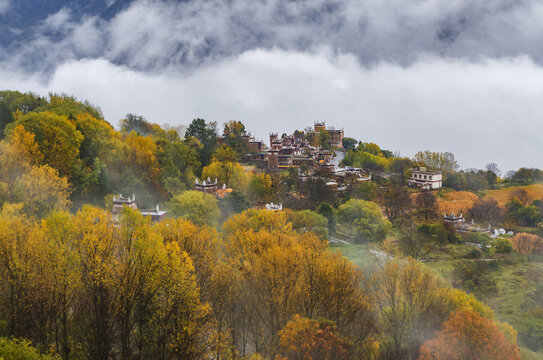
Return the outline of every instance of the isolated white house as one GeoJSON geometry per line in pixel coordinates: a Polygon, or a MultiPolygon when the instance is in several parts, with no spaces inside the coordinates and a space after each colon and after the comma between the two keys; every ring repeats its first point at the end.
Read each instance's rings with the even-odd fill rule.
{"type": "Polygon", "coordinates": [[[408,180],[408,186],[414,187],[418,187],[425,190],[438,189],[442,187],[442,172],[434,171],[429,171],[424,168],[420,168],[416,170],[414,169],[411,176],[408,180]]]}

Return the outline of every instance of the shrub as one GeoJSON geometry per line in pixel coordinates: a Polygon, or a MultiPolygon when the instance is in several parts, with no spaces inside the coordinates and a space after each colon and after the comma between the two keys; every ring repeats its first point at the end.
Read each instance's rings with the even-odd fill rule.
{"type": "Polygon", "coordinates": [[[492,244],[495,253],[507,254],[511,253],[513,249],[513,245],[511,241],[509,239],[505,238],[497,238],[492,244]]]}
{"type": "Polygon", "coordinates": [[[478,259],[482,257],[482,251],[479,249],[474,247],[474,248],[471,249],[466,256],[467,258],[472,259],[478,259]]]}
{"type": "Polygon", "coordinates": [[[5,338],[0,338],[0,359],[13,360],[57,360],[58,358],[54,356],[50,355],[41,355],[36,349],[31,346],[29,341],[23,340],[13,340],[5,338]]]}
{"type": "Polygon", "coordinates": [[[376,203],[368,201],[351,199],[346,203],[340,206],[337,213],[339,222],[344,225],[350,228],[357,241],[380,241],[385,239],[390,229],[390,223],[384,219],[381,211],[376,203]]]}
{"type": "Polygon", "coordinates": [[[168,205],[171,215],[175,217],[182,217],[193,222],[195,224],[200,226],[204,225],[217,226],[220,218],[221,214],[217,201],[213,195],[197,191],[187,191],[175,196],[169,201],[168,205]]]}
{"type": "MultiPolygon", "coordinates": [[[[495,292],[497,290],[496,283],[490,274],[499,266],[500,263],[493,261],[469,260],[465,260],[458,263],[453,272],[453,274],[456,280],[454,284],[468,291],[473,292],[477,295],[484,295],[495,292]]],[[[480,250],[476,248],[473,250],[480,250]]]]}

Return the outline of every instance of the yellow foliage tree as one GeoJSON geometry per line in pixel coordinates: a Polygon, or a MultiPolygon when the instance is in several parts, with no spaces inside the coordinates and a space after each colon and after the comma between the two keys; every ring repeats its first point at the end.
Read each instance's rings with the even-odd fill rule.
{"type": "Polygon", "coordinates": [[[226,161],[214,161],[202,170],[202,178],[206,179],[209,178],[213,180],[217,178],[219,185],[225,184],[228,187],[236,189],[243,189],[246,187],[247,181],[246,175],[244,169],[238,162],[226,161]]]}

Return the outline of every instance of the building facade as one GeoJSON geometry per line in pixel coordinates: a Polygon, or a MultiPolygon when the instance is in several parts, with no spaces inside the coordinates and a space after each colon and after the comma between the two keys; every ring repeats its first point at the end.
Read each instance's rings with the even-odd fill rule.
{"type": "Polygon", "coordinates": [[[429,190],[438,189],[442,187],[442,172],[434,171],[429,171],[425,168],[420,168],[418,169],[413,169],[411,176],[408,180],[408,186],[413,187],[417,187],[425,190],[429,190]]]}
{"type": "Polygon", "coordinates": [[[217,193],[218,187],[218,183],[216,178],[213,182],[212,182],[208,176],[207,180],[200,181],[197,179],[195,179],[195,190],[206,193],[214,195],[217,193]]]}
{"type": "Polygon", "coordinates": [[[133,193],[132,197],[124,197],[120,193],[118,197],[114,196],[113,198],[113,202],[112,213],[115,214],[120,214],[125,206],[132,209],[136,210],[137,209],[137,205],[135,200],[135,196],[133,193]]]}
{"type": "MultiPolygon", "coordinates": [[[[118,197],[114,196],[113,201],[112,213],[115,215],[115,219],[119,217],[117,215],[121,214],[124,207],[127,207],[135,210],[138,209],[135,199],[135,195],[133,193],[132,197],[124,197],[120,193],[118,197]]],[[[161,211],[158,204],[157,204],[155,209],[147,210],[140,210],[141,214],[146,217],[151,217],[152,221],[155,222],[160,221],[166,217],[167,211],[161,211]]]]}
{"type": "Polygon", "coordinates": [[[330,129],[326,128],[325,122],[314,122],[314,133],[318,133],[321,131],[325,131],[329,134],[328,144],[331,148],[336,149],[342,149],[343,147],[342,141],[344,137],[344,129],[330,129]]]}

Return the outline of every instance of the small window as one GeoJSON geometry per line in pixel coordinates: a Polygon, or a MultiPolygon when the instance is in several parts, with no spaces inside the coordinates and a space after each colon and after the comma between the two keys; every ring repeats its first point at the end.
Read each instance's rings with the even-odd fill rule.
{"type": "Polygon", "coordinates": [[[432,180],[432,176],[429,176],[429,180],[432,180]]]}
{"type": "Polygon", "coordinates": [[[427,177],[428,176],[424,175],[424,179],[427,179],[427,177]]]}

